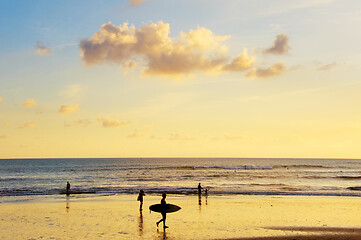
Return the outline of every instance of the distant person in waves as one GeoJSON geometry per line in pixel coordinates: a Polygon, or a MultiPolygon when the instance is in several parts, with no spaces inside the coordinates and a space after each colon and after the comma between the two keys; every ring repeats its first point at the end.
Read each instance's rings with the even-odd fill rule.
{"type": "Polygon", "coordinates": [[[156,223],[157,227],[159,226],[159,223],[163,221],[163,229],[167,228],[169,227],[165,225],[166,223],[166,215],[167,209],[166,202],[165,197],[166,199],[166,193],[163,193],[162,195],[161,206],[162,204],[162,209],[161,213],[162,215],[162,219],[160,220],[156,223]]]}
{"type": "Polygon", "coordinates": [[[143,190],[140,190],[137,200],[138,201],[140,201],[140,206],[139,210],[142,211],[143,201],[143,196],[145,196],[145,194],[143,190]]]}
{"type": "Polygon", "coordinates": [[[70,190],[71,186],[69,182],[70,181],[67,181],[66,190],[68,193],[70,190]]]}
{"type": "Polygon", "coordinates": [[[201,184],[200,182],[198,185],[198,195],[201,195],[202,191],[203,187],[202,189],[201,184]]]}

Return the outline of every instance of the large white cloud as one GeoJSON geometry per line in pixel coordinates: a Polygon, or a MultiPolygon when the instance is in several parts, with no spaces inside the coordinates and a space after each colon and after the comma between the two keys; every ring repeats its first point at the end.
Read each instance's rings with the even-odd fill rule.
{"type": "Polygon", "coordinates": [[[142,26],[138,29],[133,25],[127,23],[117,26],[110,23],[104,24],[100,27],[100,32],[95,33],[92,37],[82,40],[79,46],[81,50],[81,58],[86,65],[92,65],[108,63],[124,64],[128,62],[141,62],[145,65],[143,72],[149,75],[176,75],[185,74],[197,71],[244,71],[251,68],[254,62],[254,58],[248,56],[247,50],[238,56],[233,58],[227,55],[227,47],[222,43],[230,36],[218,36],[208,29],[200,27],[187,33],[181,32],[177,38],[170,38],[170,25],[161,21],[160,22],[142,26]]]}

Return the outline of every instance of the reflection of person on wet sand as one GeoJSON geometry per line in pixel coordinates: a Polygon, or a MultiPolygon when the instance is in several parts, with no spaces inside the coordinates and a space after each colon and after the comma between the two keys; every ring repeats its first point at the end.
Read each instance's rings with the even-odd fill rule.
{"type": "Polygon", "coordinates": [[[142,211],[140,211],[139,222],[139,235],[142,236],[143,234],[143,218],[142,211]]]}
{"type": "Polygon", "coordinates": [[[143,196],[145,196],[145,194],[143,190],[140,190],[137,200],[140,201],[140,206],[139,210],[141,211],[142,210],[143,202],[143,196]]]}
{"type": "Polygon", "coordinates": [[[198,195],[201,195],[202,191],[203,187],[202,189],[201,184],[200,182],[198,185],[198,195]]]}
{"type": "Polygon", "coordinates": [[[161,206],[162,204],[162,209],[161,213],[162,215],[162,219],[160,220],[156,223],[157,227],[159,226],[159,223],[163,221],[163,229],[167,228],[169,227],[165,225],[166,223],[166,215],[167,209],[166,202],[165,197],[166,199],[166,193],[163,193],[162,195],[161,206]]]}

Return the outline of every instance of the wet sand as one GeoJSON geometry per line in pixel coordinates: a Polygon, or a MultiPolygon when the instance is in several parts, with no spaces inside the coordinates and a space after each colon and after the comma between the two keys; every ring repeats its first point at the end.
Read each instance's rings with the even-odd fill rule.
{"type": "Polygon", "coordinates": [[[80,198],[62,196],[57,199],[41,199],[23,202],[5,203],[0,203],[0,239],[145,239],[231,239],[296,240],[355,239],[361,239],[361,223],[359,218],[361,214],[360,199],[351,197],[275,196],[204,196],[200,199],[196,196],[176,196],[168,195],[167,202],[181,206],[182,210],[167,215],[167,224],[169,228],[164,231],[162,227],[157,228],[155,223],[161,218],[160,214],[148,211],[149,206],[160,202],[161,196],[145,196],[143,211],[139,212],[139,202],[136,201],[138,195],[114,195],[110,196],[84,196],[80,198]]]}

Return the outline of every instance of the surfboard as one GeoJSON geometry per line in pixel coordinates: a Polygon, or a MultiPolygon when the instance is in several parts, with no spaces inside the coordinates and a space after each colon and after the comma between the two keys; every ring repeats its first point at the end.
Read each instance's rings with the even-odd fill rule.
{"type": "MultiPolygon", "coordinates": [[[[182,208],[178,206],[173,204],[166,204],[166,212],[169,213],[175,212],[180,210],[182,208]]],[[[154,204],[149,207],[150,210],[156,212],[160,212],[164,209],[163,208],[162,204],[154,204]]]]}

